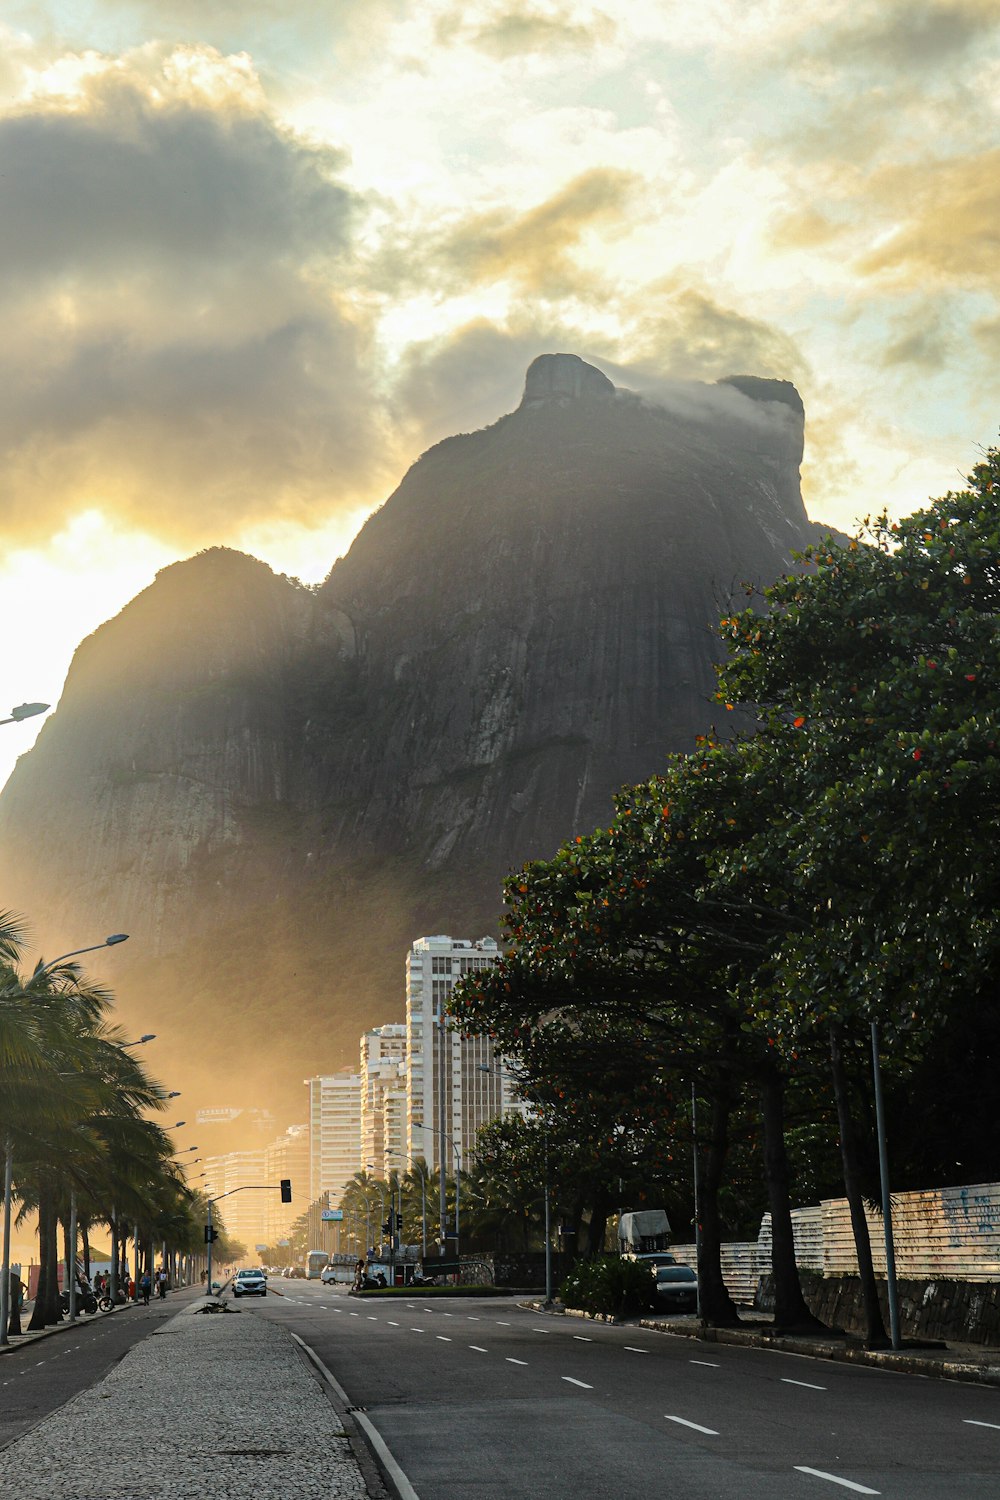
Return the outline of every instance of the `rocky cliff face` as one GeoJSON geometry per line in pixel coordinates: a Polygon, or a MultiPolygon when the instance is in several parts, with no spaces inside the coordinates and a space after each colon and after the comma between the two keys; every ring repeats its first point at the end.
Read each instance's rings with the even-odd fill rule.
{"type": "MultiPolygon", "coordinates": [[[[744,376],[714,387],[680,384],[662,407],[621,391],[574,355],[546,355],[530,366],[521,407],[486,430],[441,442],[416,463],[316,593],[241,555],[216,549],[173,567],[79,648],[58,710],[0,798],[1,902],[31,914],[53,952],[105,930],[131,931],[121,1003],[145,1027],[166,1007],[177,1035],[209,1016],[241,1015],[230,1031],[234,1067],[252,1062],[265,1035],[295,1090],[305,1073],[355,1060],[359,1029],[401,1013],[404,949],[422,931],[495,931],[503,873],[606,817],[614,787],[649,774],[713,721],[713,627],[741,579],[771,580],[812,535],[798,489],[804,414],[793,386],[744,376]]],[[[226,1092],[207,1061],[203,1086],[226,1092]]]]}

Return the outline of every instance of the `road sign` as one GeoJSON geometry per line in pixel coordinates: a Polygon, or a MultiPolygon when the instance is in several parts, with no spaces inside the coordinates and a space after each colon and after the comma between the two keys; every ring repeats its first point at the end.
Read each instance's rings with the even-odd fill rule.
{"type": "Polygon", "coordinates": [[[263,1251],[269,1248],[267,1243],[257,1243],[254,1248],[258,1251],[263,1251]]]}
{"type": "Polygon", "coordinates": [[[278,1239],[276,1242],[277,1246],[284,1248],[290,1247],[290,1239],[278,1239]]]}
{"type": "Polygon", "coordinates": [[[344,1216],[343,1210],[339,1209],[326,1209],[321,1211],[321,1222],[339,1222],[343,1220],[344,1216]]]}

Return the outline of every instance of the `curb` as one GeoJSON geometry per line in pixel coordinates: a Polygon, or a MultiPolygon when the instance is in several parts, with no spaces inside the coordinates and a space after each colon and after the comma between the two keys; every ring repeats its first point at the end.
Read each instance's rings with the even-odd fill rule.
{"type": "Polygon", "coordinates": [[[73,1322],[64,1321],[48,1326],[43,1329],[11,1336],[11,1342],[0,1346],[0,1356],[10,1354],[46,1338],[88,1325],[126,1310],[137,1304],[125,1303],[119,1306],[91,1314],[78,1315],[77,1319],[73,1322]]]}
{"type": "Polygon", "coordinates": [[[672,1336],[739,1347],[760,1348],[838,1362],[857,1364],[926,1377],[1000,1386],[1000,1363],[983,1365],[961,1360],[936,1360],[902,1352],[869,1350],[856,1345],[850,1346],[813,1340],[731,1329],[687,1329],[650,1319],[639,1319],[639,1326],[672,1336]]]}

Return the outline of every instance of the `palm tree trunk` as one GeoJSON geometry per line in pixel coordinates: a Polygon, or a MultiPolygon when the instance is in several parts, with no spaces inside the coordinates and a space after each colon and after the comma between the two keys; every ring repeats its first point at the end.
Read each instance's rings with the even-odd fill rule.
{"type": "Polygon", "coordinates": [[[28,1331],[35,1331],[60,1321],[60,1317],[57,1269],[58,1257],[58,1224],[52,1187],[48,1180],[42,1179],[39,1185],[38,1218],[39,1224],[39,1257],[40,1263],[38,1287],[28,1331]]]}
{"type": "Polygon", "coordinates": [[[860,1155],[855,1124],[850,1108],[849,1087],[843,1055],[843,1029],[839,1024],[830,1027],[831,1072],[838,1115],[844,1185],[848,1202],[857,1255],[866,1325],[866,1341],[870,1347],[889,1347],[881,1311],[873,1264],[869,1231],[860,1184],[859,1171],[860,1155]]]}
{"type": "Polygon", "coordinates": [[[83,1259],[83,1269],[86,1279],[90,1281],[90,1257],[91,1259],[89,1236],[89,1224],[87,1220],[83,1219],[80,1226],[81,1230],[83,1259]]]}

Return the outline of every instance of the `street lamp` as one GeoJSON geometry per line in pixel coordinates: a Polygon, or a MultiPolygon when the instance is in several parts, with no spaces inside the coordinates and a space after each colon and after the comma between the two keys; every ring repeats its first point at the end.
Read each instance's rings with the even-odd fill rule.
{"type": "MultiPolygon", "coordinates": [[[[459,1251],[460,1229],[460,1194],[461,1152],[452,1137],[443,1130],[435,1132],[452,1146],[456,1159],[455,1243],[457,1260],[459,1251]]],[[[444,1161],[439,1163],[442,1186],[441,1197],[442,1211],[440,1221],[441,1255],[445,1254],[445,1243],[447,1235],[447,1224],[444,1209],[445,1193],[444,1189],[445,1169],[444,1161]]],[[[427,1132],[429,1127],[414,1124],[413,1129],[427,1132]]]]}
{"type": "MultiPolygon", "coordinates": [[[[8,1333],[10,1278],[10,1248],[12,1199],[13,1139],[8,1134],[5,1144],[2,1250],[2,1264],[0,1268],[0,1348],[9,1342],[8,1333]]],[[[35,981],[68,958],[126,941],[129,934],[119,933],[108,936],[102,943],[71,951],[46,964],[39,963],[29,980],[21,988],[26,993],[35,981]]],[[[48,705],[26,704],[12,711],[11,718],[0,723],[16,721],[45,711],[48,705]]]]}
{"type": "Polygon", "coordinates": [[[0,720],[0,724],[19,722],[47,711],[51,705],[42,703],[26,703],[11,709],[9,718],[0,720]]]}
{"type": "Polygon", "coordinates": [[[891,1199],[889,1184],[888,1153],[885,1124],[877,1023],[874,1019],[871,1023],[871,1042],[873,1069],[873,1076],[883,1220],[891,1346],[895,1352],[901,1347],[891,1199]]]}

